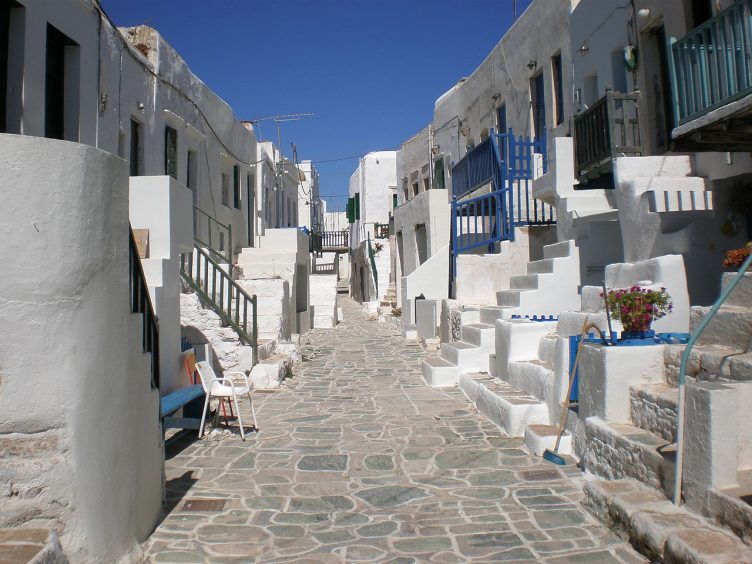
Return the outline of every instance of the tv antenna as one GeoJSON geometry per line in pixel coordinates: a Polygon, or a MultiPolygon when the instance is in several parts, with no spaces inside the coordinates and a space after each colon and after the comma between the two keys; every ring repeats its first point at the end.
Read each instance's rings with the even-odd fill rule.
{"type": "Polygon", "coordinates": [[[315,115],[312,113],[297,113],[293,114],[273,115],[251,120],[250,123],[254,125],[264,121],[273,121],[276,123],[277,137],[277,145],[280,151],[282,150],[280,128],[280,123],[299,120],[306,117],[311,117],[315,115]]]}

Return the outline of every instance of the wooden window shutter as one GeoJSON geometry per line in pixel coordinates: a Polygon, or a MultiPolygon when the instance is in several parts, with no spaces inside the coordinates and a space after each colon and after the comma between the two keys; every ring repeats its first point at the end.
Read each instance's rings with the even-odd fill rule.
{"type": "Polygon", "coordinates": [[[165,174],[177,179],[178,168],[177,149],[177,132],[174,128],[167,126],[165,129],[165,174]]]}

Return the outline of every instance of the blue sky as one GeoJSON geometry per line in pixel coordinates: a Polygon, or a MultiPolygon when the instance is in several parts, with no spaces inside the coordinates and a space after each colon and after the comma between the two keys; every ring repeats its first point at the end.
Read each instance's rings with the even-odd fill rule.
{"type": "MultiPolygon", "coordinates": [[[[513,21],[513,0],[102,0],[103,7],[119,27],[146,24],[156,28],[187,62],[193,72],[233,107],[237,117],[244,120],[279,114],[314,113],[313,117],[281,124],[282,150],[289,156],[291,141],[296,143],[300,160],[313,159],[321,175],[321,196],[346,194],[350,175],[357,165],[357,158],[320,162],[395,147],[431,122],[434,101],[460,78],[469,75],[483,60],[513,21]]],[[[259,138],[277,140],[273,121],[262,122],[259,138]]],[[[329,209],[343,207],[343,198],[329,199],[329,209]]],[[[517,9],[520,14],[531,0],[517,0],[517,9]]]]}

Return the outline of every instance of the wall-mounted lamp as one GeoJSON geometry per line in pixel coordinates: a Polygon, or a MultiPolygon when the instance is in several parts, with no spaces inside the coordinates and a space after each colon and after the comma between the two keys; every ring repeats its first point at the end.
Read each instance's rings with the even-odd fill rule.
{"type": "Polygon", "coordinates": [[[101,93],[100,98],[100,113],[104,113],[106,109],[108,98],[108,94],[106,93],[101,93]]]}
{"type": "Polygon", "coordinates": [[[439,150],[439,146],[434,144],[431,148],[431,152],[434,156],[438,154],[439,150]]]}
{"type": "Polygon", "coordinates": [[[537,60],[531,59],[526,66],[530,71],[534,70],[537,66],[537,60]]]}
{"type": "Polygon", "coordinates": [[[643,21],[647,20],[650,16],[651,12],[649,8],[643,8],[637,11],[637,18],[643,21]]]}
{"type": "Polygon", "coordinates": [[[496,102],[501,98],[501,94],[499,93],[495,93],[494,95],[493,93],[492,99],[496,102]]]}
{"type": "Polygon", "coordinates": [[[137,108],[141,111],[143,111],[145,109],[145,105],[144,103],[139,101],[138,103],[137,101],[137,108]]]}
{"type": "Polygon", "coordinates": [[[582,44],[578,50],[578,52],[580,55],[581,56],[585,56],[587,55],[589,51],[589,47],[585,44],[582,44]]]}
{"type": "Polygon", "coordinates": [[[462,126],[460,129],[460,131],[463,136],[463,137],[467,137],[469,135],[470,129],[468,126],[462,126]]]}

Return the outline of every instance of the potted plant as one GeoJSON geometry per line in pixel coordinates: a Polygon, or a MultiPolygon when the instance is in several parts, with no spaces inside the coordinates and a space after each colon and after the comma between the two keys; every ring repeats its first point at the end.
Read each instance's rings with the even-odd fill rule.
{"type": "Polygon", "coordinates": [[[734,271],[738,270],[739,268],[752,251],[749,243],[747,246],[739,249],[733,249],[726,252],[726,257],[723,263],[724,268],[734,271]]]}
{"type": "Polygon", "coordinates": [[[613,319],[621,322],[623,329],[621,340],[647,337],[652,336],[651,327],[653,321],[663,317],[672,311],[673,305],[666,288],[655,290],[635,285],[629,288],[609,291],[606,300],[607,307],[613,319]]]}
{"type": "Polygon", "coordinates": [[[374,245],[374,249],[373,254],[375,255],[382,251],[384,247],[383,243],[377,242],[374,245]]]}

